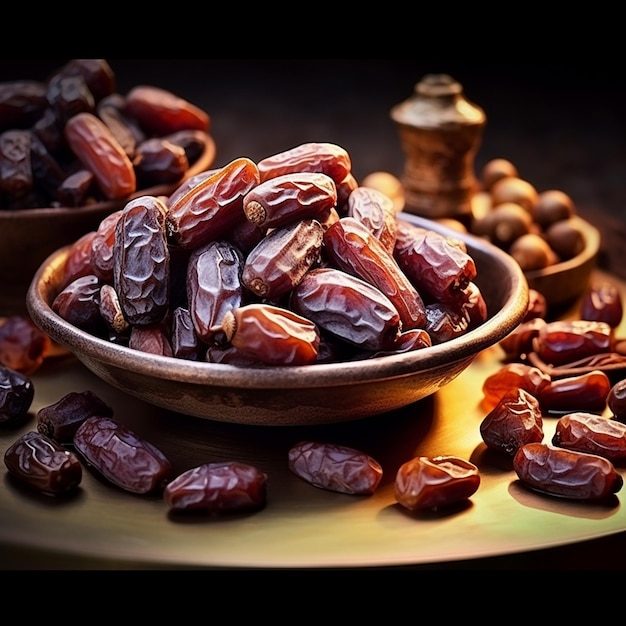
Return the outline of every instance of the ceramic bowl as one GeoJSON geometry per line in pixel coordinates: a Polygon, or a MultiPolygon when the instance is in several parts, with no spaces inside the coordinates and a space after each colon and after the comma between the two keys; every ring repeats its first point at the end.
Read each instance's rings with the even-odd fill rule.
{"type": "Polygon", "coordinates": [[[52,252],[75,241],[84,234],[97,228],[104,217],[125,205],[127,201],[140,195],[168,195],[185,180],[209,168],[214,161],[216,148],[213,138],[207,134],[205,138],[205,149],[191,166],[181,181],[171,185],[161,185],[139,190],[124,200],[100,202],[82,207],[56,207],[13,210],[0,210],[0,287],[3,291],[1,315],[22,312],[27,289],[37,269],[52,252]]]}
{"type": "Polygon", "coordinates": [[[585,242],[583,250],[575,257],[540,270],[524,272],[530,288],[534,288],[545,296],[548,306],[554,309],[569,305],[584,293],[588,286],[592,271],[596,267],[601,241],[600,232],[592,225],[578,216],[573,216],[572,220],[583,234],[585,242]]]}
{"type": "Polygon", "coordinates": [[[70,324],[52,311],[51,304],[58,291],[63,264],[69,247],[56,251],[39,268],[28,291],[26,303],[32,320],[56,342],[70,350],[84,365],[109,384],[126,393],[158,406],[177,412],[218,421],[263,426],[312,425],[354,420],[391,411],[418,401],[436,392],[463,372],[480,352],[497,343],[519,324],[528,307],[528,286],[519,265],[508,255],[490,243],[470,235],[462,235],[428,220],[407,214],[400,215],[416,224],[464,239],[477,267],[476,282],[488,305],[489,317],[482,325],[460,337],[444,343],[412,352],[357,361],[294,366],[252,368],[163,357],[141,352],[96,338],[70,324]]]}

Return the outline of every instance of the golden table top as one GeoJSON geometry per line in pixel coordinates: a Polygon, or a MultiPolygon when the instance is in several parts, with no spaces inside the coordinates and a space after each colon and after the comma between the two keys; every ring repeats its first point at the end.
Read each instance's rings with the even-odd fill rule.
{"type": "MultiPolygon", "coordinates": [[[[469,563],[486,568],[501,556],[519,557],[518,567],[529,566],[527,554],[549,554],[551,549],[587,547],[590,540],[611,541],[624,545],[626,518],[622,492],[609,504],[582,503],[535,494],[521,487],[508,459],[493,460],[482,441],[478,428],[485,414],[480,407],[483,379],[501,366],[501,349],[497,345],[481,353],[470,367],[437,394],[399,411],[371,418],[331,426],[270,428],[217,423],[160,409],[112,389],[69,355],[47,361],[33,377],[36,390],[29,421],[19,427],[0,429],[0,454],[22,433],[35,428],[37,411],[71,391],[92,390],[112,406],[117,417],[162,449],[181,471],[205,461],[237,459],[255,464],[269,474],[267,507],[253,514],[218,517],[171,517],[159,496],[138,496],[118,490],[86,469],[78,494],[68,500],[45,497],[19,489],[5,471],[0,487],[0,567],[7,569],[297,568],[461,567],[469,563]],[[410,514],[394,502],[393,483],[398,466],[415,455],[454,454],[479,465],[481,485],[466,505],[447,511],[410,514]],[[287,450],[303,438],[318,438],[356,447],[374,456],[384,467],[384,478],[372,497],[347,496],[315,489],[287,470],[287,450]]],[[[544,418],[545,439],[551,438],[555,420],[544,418]]],[[[622,289],[626,295],[626,284],[611,277],[622,289]]],[[[626,337],[626,321],[617,332],[626,337]]],[[[574,308],[562,316],[576,317],[574,308]]],[[[609,277],[597,270],[593,277],[609,277]]],[[[612,553],[619,559],[619,547],[612,553]]],[[[618,468],[626,478],[626,468],[618,468]]]]}

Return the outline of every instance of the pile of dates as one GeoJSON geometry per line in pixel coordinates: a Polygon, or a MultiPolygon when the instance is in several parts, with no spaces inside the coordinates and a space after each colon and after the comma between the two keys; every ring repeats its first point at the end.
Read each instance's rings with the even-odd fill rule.
{"type": "Polygon", "coordinates": [[[503,158],[495,158],[485,164],[480,174],[481,191],[475,196],[473,204],[473,215],[469,228],[472,233],[485,238],[511,255],[524,271],[539,270],[574,257],[584,249],[585,239],[578,223],[573,219],[577,213],[575,203],[567,193],[558,189],[537,190],[533,184],[521,176],[513,162],[503,158]]]}
{"type": "Polygon", "coordinates": [[[166,90],[150,85],[138,85],[124,95],[117,91],[115,73],[105,59],[72,59],[53,73],[46,81],[20,80],[0,83],[0,210],[14,210],[45,207],[78,207],[104,200],[124,200],[139,189],[164,184],[171,185],[180,182],[205,149],[211,122],[208,113],[186,100],[166,90]]]}
{"type": "Polygon", "coordinates": [[[301,365],[349,360],[426,348],[456,338],[487,320],[487,305],[476,283],[477,268],[463,241],[402,220],[389,197],[376,189],[359,185],[352,173],[348,151],[334,143],[306,143],[255,162],[245,156],[187,179],[169,196],[140,196],[103,219],[97,230],[84,235],[68,249],[59,291],[52,303],[53,310],[70,323],[94,335],[145,352],[194,360],[242,365],[301,365]]]}
{"type": "Polygon", "coordinates": [[[626,463],[626,359],[621,351],[624,342],[614,335],[623,315],[619,289],[611,281],[599,280],[590,285],[582,297],[579,318],[570,320],[545,321],[546,305],[544,296],[532,289],[526,317],[514,331],[500,342],[507,361],[483,382],[483,406],[488,412],[480,426],[481,436],[488,448],[513,457],[513,466],[521,482],[536,491],[578,500],[601,500],[617,492],[623,487],[623,479],[616,466],[626,463]],[[555,418],[555,432],[550,442],[544,440],[544,418],[555,418]],[[611,415],[605,416],[607,407],[611,415]]]}

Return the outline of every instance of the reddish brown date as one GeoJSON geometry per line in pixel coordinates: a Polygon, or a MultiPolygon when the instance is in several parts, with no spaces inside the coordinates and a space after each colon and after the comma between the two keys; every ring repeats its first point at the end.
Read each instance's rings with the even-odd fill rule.
{"type": "Polygon", "coordinates": [[[108,481],[126,491],[137,494],[146,494],[161,491],[172,477],[172,465],[165,455],[151,443],[140,437],[125,425],[110,417],[91,416],[81,424],[74,435],[73,442],[76,449],[84,458],[91,465],[108,481]]]}
{"type": "Polygon", "coordinates": [[[108,128],[94,113],[82,112],[70,118],[65,125],[64,132],[67,143],[72,151],[81,162],[85,168],[93,172],[100,188],[106,198],[114,200],[126,198],[137,189],[137,183],[135,171],[132,163],[128,156],[117,140],[108,128]]]}
{"type": "Polygon", "coordinates": [[[320,342],[319,329],[313,322],[288,309],[263,303],[251,303],[226,312],[222,325],[227,341],[243,353],[271,365],[307,365],[316,361],[320,342]]]}
{"type": "Polygon", "coordinates": [[[10,368],[6,367],[0,365],[0,425],[14,422],[18,419],[26,415],[31,405],[34,398],[34,387],[31,379],[26,375],[10,368]]]}
{"type": "Polygon", "coordinates": [[[31,165],[31,136],[28,130],[8,130],[0,134],[0,190],[12,196],[24,196],[33,189],[33,177],[31,165]]]}
{"type": "Polygon", "coordinates": [[[536,396],[543,410],[550,413],[567,413],[577,411],[600,413],[606,408],[607,398],[611,388],[611,383],[606,373],[601,370],[593,370],[583,374],[561,378],[552,379],[548,385],[537,391],[536,396]]]}
{"type": "Polygon", "coordinates": [[[553,445],[560,447],[600,455],[614,462],[626,460],[626,425],[618,421],[612,420],[596,414],[579,411],[562,416],[556,423],[555,433],[552,440],[553,445]]]}
{"type": "Polygon", "coordinates": [[[280,227],[301,219],[312,218],[323,221],[328,212],[336,206],[337,200],[337,193],[335,184],[332,178],[322,173],[316,172],[295,172],[272,178],[260,183],[248,192],[243,200],[243,210],[248,220],[257,225],[267,228],[280,227]]]}
{"type": "Polygon", "coordinates": [[[558,320],[542,326],[533,341],[534,350],[545,363],[557,366],[574,362],[589,356],[609,352],[611,348],[611,327],[605,322],[587,321],[589,320],[558,320]]]}
{"type": "Polygon", "coordinates": [[[213,241],[193,251],[188,261],[186,279],[186,289],[189,311],[193,326],[199,338],[206,344],[223,343],[223,336],[221,325],[226,312],[239,307],[243,300],[243,287],[241,277],[244,260],[237,248],[225,241],[213,241]]]}
{"type": "Polygon", "coordinates": [[[62,318],[80,329],[97,336],[102,336],[106,331],[106,324],[100,313],[99,300],[99,295],[102,284],[96,275],[90,274],[75,279],[56,296],[52,303],[52,309],[62,318]]]}
{"type": "Polygon", "coordinates": [[[0,364],[26,375],[32,374],[38,370],[51,351],[52,343],[50,337],[38,328],[29,317],[22,315],[13,315],[6,318],[0,326],[0,364]]]}
{"type": "Polygon", "coordinates": [[[394,255],[400,267],[420,293],[427,294],[436,301],[448,302],[458,300],[459,294],[476,278],[477,270],[474,260],[457,242],[435,231],[421,228],[398,218],[394,255]]]}
{"type": "Polygon", "coordinates": [[[227,235],[236,224],[246,217],[243,214],[243,200],[245,195],[259,183],[259,172],[256,164],[248,158],[242,157],[234,160],[222,168],[211,170],[211,174],[200,178],[197,184],[181,195],[177,194],[175,200],[169,202],[166,220],[166,230],[168,238],[175,244],[190,250],[195,249],[213,240],[217,240],[227,235]]]}
{"type": "Polygon", "coordinates": [[[400,268],[395,260],[366,226],[353,217],[343,217],[326,230],[324,236],[325,253],[333,265],[374,285],[392,302],[400,314],[403,330],[415,328],[424,328],[426,324],[425,306],[421,296],[408,278],[400,268]]]}
{"type": "Polygon", "coordinates": [[[138,351],[163,356],[173,356],[173,350],[171,344],[169,329],[164,321],[141,326],[137,325],[131,327],[128,342],[128,347],[138,351]]]}
{"type": "Polygon", "coordinates": [[[274,155],[264,158],[258,162],[259,171],[262,181],[282,175],[301,172],[316,172],[325,174],[333,179],[338,186],[351,172],[351,160],[347,151],[339,145],[325,142],[308,142],[274,155]]]}
{"type": "Polygon", "coordinates": [[[289,469],[297,476],[316,487],[335,492],[353,495],[370,495],[375,492],[382,478],[383,472],[381,465],[373,458],[365,453],[350,447],[328,443],[313,441],[301,441],[293,446],[288,452],[288,461],[289,469]]]}
{"type": "Polygon", "coordinates": [[[413,458],[401,465],[397,472],[394,487],[394,493],[396,501],[405,508],[412,511],[419,511],[442,508],[457,504],[471,497],[478,490],[480,483],[479,468],[469,461],[453,456],[445,456],[428,457],[422,456],[413,458]]]}
{"type": "Polygon", "coordinates": [[[91,240],[91,261],[92,273],[99,277],[103,282],[113,283],[113,251],[115,240],[115,231],[118,220],[122,217],[123,209],[119,209],[106,216],[102,219],[91,240]]]}
{"type": "Polygon", "coordinates": [[[581,500],[599,500],[618,492],[623,487],[623,478],[616,470],[612,462],[605,458],[597,455],[555,447],[545,443],[529,443],[519,448],[513,460],[513,467],[518,477],[523,484],[537,491],[552,495],[581,500]]]}
{"type": "Polygon", "coordinates": [[[114,409],[93,392],[88,390],[81,392],[70,392],[54,403],[43,407],[37,412],[37,431],[61,444],[72,444],[74,436],[80,425],[88,418],[94,416],[105,416],[112,417],[114,409]]]}
{"type": "Polygon", "coordinates": [[[138,144],[136,150],[136,154],[133,160],[136,174],[140,188],[163,184],[173,184],[181,180],[189,168],[190,164],[184,148],[164,138],[149,138],[138,144]]]}
{"type": "Polygon", "coordinates": [[[512,362],[504,365],[494,373],[486,377],[483,383],[483,403],[489,411],[493,409],[510,390],[518,388],[523,389],[539,400],[540,391],[550,386],[551,377],[543,372],[538,368],[524,363],[512,362]]]}
{"type": "Polygon", "coordinates": [[[388,350],[396,347],[400,331],[400,319],[398,311],[391,302],[379,289],[355,276],[331,267],[321,267],[309,271],[291,293],[289,304],[291,309],[310,320],[336,337],[351,344],[369,350],[388,350]]]}
{"type": "Polygon", "coordinates": [[[169,307],[170,254],[166,238],[164,222],[167,209],[164,203],[160,198],[152,196],[141,196],[127,203],[116,223],[113,250],[113,285],[118,295],[120,304],[125,317],[131,325],[153,324],[163,319],[169,307]]]}
{"type": "Polygon", "coordinates": [[[626,378],[615,383],[610,390],[607,399],[607,403],[608,407],[612,412],[616,419],[622,422],[626,422],[626,378]]]}
{"type": "Polygon", "coordinates": [[[6,451],[4,457],[5,464],[10,474],[22,483],[39,492],[54,496],[58,496],[70,493],[76,489],[82,480],[82,466],[77,456],[71,451],[65,449],[58,443],[46,436],[36,431],[30,431],[17,439],[6,451]]]}
{"type": "Polygon", "coordinates": [[[242,281],[246,287],[258,297],[273,300],[281,297],[293,289],[303,278],[308,270],[320,260],[324,233],[322,225],[316,219],[303,219],[282,227],[272,229],[248,254],[243,265],[242,281]]]}
{"type": "Polygon", "coordinates": [[[393,255],[396,239],[397,223],[393,200],[377,189],[359,186],[350,193],[347,202],[347,215],[355,218],[366,226],[382,244],[389,253],[393,255]]]}
{"type": "Polygon", "coordinates": [[[598,281],[590,286],[584,293],[580,306],[580,315],[583,320],[606,322],[611,328],[616,328],[621,322],[623,315],[623,308],[622,301],[619,289],[616,284],[610,281],[598,281]]]}
{"type": "Polygon", "coordinates": [[[186,129],[192,129],[209,132],[211,123],[210,116],[206,112],[187,100],[167,90],[152,85],[137,85],[126,94],[126,111],[136,120],[147,133],[160,136],[186,129]]]}
{"type": "Polygon", "coordinates": [[[265,507],[267,496],[267,474],[255,467],[241,462],[229,461],[207,463],[185,471],[166,485],[163,495],[165,504],[173,511],[198,511],[213,514],[232,513],[257,510],[265,507]]]}
{"type": "Polygon", "coordinates": [[[516,453],[519,447],[527,443],[541,442],[544,438],[542,413],[538,400],[524,389],[516,389],[511,391],[502,397],[498,404],[486,415],[480,425],[480,433],[483,440],[488,447],[512,456],[516,453]]]}

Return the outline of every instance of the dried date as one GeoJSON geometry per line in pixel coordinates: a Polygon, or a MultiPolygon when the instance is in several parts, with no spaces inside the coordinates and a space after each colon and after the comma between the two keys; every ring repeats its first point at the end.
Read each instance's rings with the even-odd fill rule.
{"type": "Polygon", "coordinates": [[[510,390],[518,388],[523,389],[538,399],[542,390],[548,387],[551,382],[551,377],[542,372],[539,368],[522,363],[514,362],[506,364],[484,379],[482,388],[483,394],[483,403],[489,410],[493,409],[510,390]]]}
{"type": "Polygon", "coordinates": [[[131,325],[153,324],[163,319],[169,308],[170,255],[165,232],[165,214],[167,209],[162,199],[152,196],[142,196],[127,203],[116,223],[113,248],[113,285],[118,295],[121,307],[125,317],[131,325]]]}
{"type": "Polygon", "coordinates": [[[262,303],[251,303],[226,312],[222,322],[222,327],[227,341],[243,353],[271,365],[307,365],[316,361],[320,342],[319,330],[316,324],[304,317],[286,308],[262,303]]]}
{"type": "Polygon", "coordinates": [[[186,289],[189,311],[193,327],[201,341],[207,344],[225,342],[221,326],[226,312],[239,307],[243,302],[243,287],[241,278],[244,260],[239,250],[227,241],[213,241],[193,251],[187,264],[186,289]]]}
{"type": "Polygon", "coordinates": [[[366,226],[382,244],[389,253],[393,256],[396,239],[397,223],[393,200],[377,189],[360,186],[350,192],[347,201],[347,215],[355,218],[366,226]]]}
{"type": "Polygon", "coordinates": [[[212,514],[232,513],[258,510],[265,506],[267,498],[267,474],[253,466],[242,462],[229,461],[207,463],[188,470],[179,475],[166,485],[163,495],[164,502],[173,511],[199,511],[212,514]]]}
{"type": "Polygon", "coordinates": [[[333,265],[374,285],[392,302],[400,315],[403,331],[415,328],[424,328],[426,324],[425,306],[421,296],[394,259],[366,226],[353,217],[343,217],[328,228],[324,234],[325,253],[333,265]]]}
{"type": "Polygon", "coordinates": [[[20,482],[32,489],[42,493],[54,496],[65,495],[75,490],[82,480],[82,466],[78,458],[73,452],[62,447],[59,443],[36,431],[30,431],[19,437],[6,451],[4,457],[5,464],[10,474],[20,482]]]}
{"type": "Polygon", "coordinates": [[[182,194],[175,193],[175,199],[169,201],[166,219],[166,230],[168,238],[171,242],[185,249],[193,250],[214,240],[218,240],[226,236],[236,224],[246,218],[242,209],[244,196],[259,183],[259,174],[256,162],[241,156],[223,167],[212,171],[210,175],[200,177],[198,183],[182,194]]]}
{"type": "Polygon", "coordinates": [[[596,414],[578,411],[563,416],[557,420],[555,432],[552,441],[553,445],[560,447],[600,455],[615,463],[626,459],[626,425],[618,421],[612,420],[596,414]]]}
{"type": "Polygon", "coordinates": [[[374,351],[395,349],[401,328],[400,316],[394,305],[379,289],[357,277],[338,269],[327,267],[321,267],[308,271],[291,293],[289,301],[290,308],[341,340],[362,348],[374,351]]]}
{"type": "Polygon", "coordinates": [[[513,467],[518,477],[523,484],[539,492],[579,500],[600,500],[620,491],[623,485],[623,479],[611,461],[598,455],[555,447],[545,443],[529,443],[519,448],[513,459],[513,467]]]}
{"type": "Polygon", "coordinates": [[[608,324],[611,328],[616,328],[621,322],[623,315],[623,307],[619,289],[616,284],[610,281],[599,281],[592,284],[584,293],[580,306],[580,317],[584,320],[604,322],[608,324]]]}
{"type": "Polygon", "coordinates": [[[328,212],[336,206],[337,200],[337,193],[336,186],[332,178],[322,173],[316,172],[294,172],[265,180],[250,190],[243,199],[243,210],[248,220],[257,225],[267,228],[273,228],[285,226],[292,222],[304,219],[311,218],[323,221],[328,212]]]}
{"type": "Polygon", "coordinates": [[[303,219],[284,226],[272,229],[249,253],[244,261],[241,279],[244,285],[258,297],[273,300],[277,299],[288,293],[302,280],[306,273],[315,263],[319,262],[322,249],[324,232],[322,225],[316,219],[303,219]]]}
{"type": "Polygon", "coordinates": [[[499,402],[485,417],[480,425],[480,433],[483,440],[488,447],[494,450],[502,452],[510,456],[514,456],[520,446],[533,442],[541,442],[544,436],[542,411],[538,400],[525,390],[519,388],[509,392],[501,398],[499,402]]]}
{"type": "Polygon", "coordinates": [[[74,435],[73,442],[76,449],[103,477],[113,484],[126,491],[137,494],[147,494],[161,491],[172,477],[172,465],[166,456],[152,444],[139,436],[123,424],[110,417],[92,416],[81,424],[74,435]]]}
{"type": "Polygon", "coordinates": [[[12,423],[26,415],[31,406],[34,396],[34,388],[32,380],[26,375],[20,372],[4,366],[0,366],[0,425],[12,423]]]}
{"type": "Polygon", "coordinates": [[[607,397],[607,406],[612,412],[615,418],[621,422],[626,422],[626,379],[619,380],[611,388],[607,397]]]}
{"type": "Polygon", "coordinates": [[[580,319],[576,320],[557,320],[540,327],[537,335],[533,340],[533,347],[538,356],[546,363],[556,366],[573,362],[590,356],[609,352],[611,348],[612,328],[605,322],[599,322],[580,319]]]}
{"type": "Polygon", "coordinates": [[[81,392],[69,392],[56,402],[41,408],[37,414],[37,431],[61,444],[72,444],[74,436],[79,426],[88,418],[94,416],[113,416],[113,408],[92,391],[88,390],[81,392]]]}
{"type": "Polygon", "coordinates": [[[82,112],[70,118],[65,125],[64,133],[67,144],[86,169],[93,172],[99,187],[106,198],[113,200],[124,199],[137,190],[137,182],[134,167],[128,156],[115,137],[108,128],[94,113],[82,112]]]}
{"type": "Polygon", "coordinates": [[[288,453],[288,466],[293,473],[313,486],[330,491],[352,495],[370,495],[375,492],[382,478],[383,470],[380,464],[368,454],[350,447],[329,443],[304,440],[291,447],[288,453]]]}
{"type": "Polygon", "coordinates": [[[21,315],[13,315],[6,318],[0,326],[0,364],[26,375],[30,375],[36,372],[51,352],[52,344],[50,337],[37,327],[29,317],[21,315]]]}
{"type": "Polygon", "coordinates": [[[476,492],[480,485],[480,474],[477,466],[467,460],[451,455],[432,457],[420,456],[412,459],[401,465],[397,472],[394,487],[394,495],[397,502],[405,508],[411,511],[421,511],[452,506],[468,499],[476,492]]]}
{"type": "Polygon", "coordinates": [[[97,336],[106,336],[107,327],[100,312],[99,295],[102,284],[98,277],[92,274],[88,274],[77,278],[68,284],[54,299],[52,303],[52,310],[69,323],[84,331],[97,336]]]}
{"type": "Polygon", "coordinates": [[[556,414],[583,411],[601,413],[606,408],[607,398],[611,388],[611,382],[606,373],[601,370],[593,370],[583,374],[555,379],[551,379],[548,385],[536,391],[536,396],[544,412],[556,414]]]}

